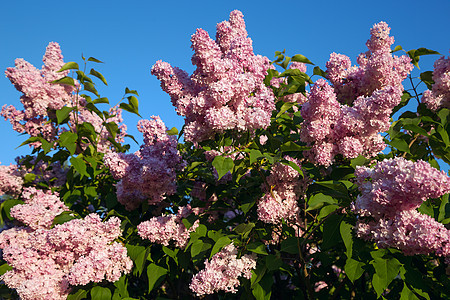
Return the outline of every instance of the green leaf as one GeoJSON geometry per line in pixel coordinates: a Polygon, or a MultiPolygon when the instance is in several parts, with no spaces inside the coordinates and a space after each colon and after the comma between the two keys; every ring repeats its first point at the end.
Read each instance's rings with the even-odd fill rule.
{"type": "Polygon", "coordinates": [[[10,266],[6,263],[5,263],[1,265],[0,268],[0,275],[2,275],[8,271],[13,269],[14,268],[10,266]]]}
{"type": "Polygon", "coordinates": [[[152,291],[154,287],[158,285],[163,280],[163,276],[165,276],[168,272],[168,270],[164,268],[153,263],[147,267],[147,273],[148,281],[149,285],[148,292],[152,291]]]}
{"type": "Polygon", "coordinates": [[[389,142],[390,145],[399,150],[403,152],[411,153],[410,152],[409,146],[406,142],[406,141],[400,138],[394,138],[393,140],[389,142]]]}
{"type": "Polygon", "coordinates": [[[232,159],[228,157],[226,158],[222,156],[216,156],[213,161],[212,164],[213,166],[216,170],[218,174],[218,180],[221,178],[233,168],[234,164],[233,160],[232,159]]]}
{"type": "Polygon", "coordinates": [[[219,238],[214,245],[211,251],[210,258],[211,259],[213,255],[219,252],[224,246],[229,245],[232,241],[226,236],[222,236],[224,237],[219,238]]]}
{"type": "Polygon", "coordinates": [[[30,173],[26,173],[28,174],[25,174],[24,178],[24,182],[26,183],[30,183],[34,181],[36,178],[36,174],[30,173]]]}
{"type": "Polygon", "coordinates": [[[94,84],[91,83],[87,81],[85,83],[84,81],[83,87],[84,85],[84,90],[88,91],[94,94],[98,97],[99,97],[98,91],[95,88],[94,84]]]}
{"type": "Polygon", "coordinates": [[[353,226],[345,221],[342,221],[340,225],[340,232],[342,240],[343,240],[347,250],[346,252],[347,258],[351,258],[352,256],[353,238],[352,234],[353,226]]]}
{"type": "Polygon", "coordinates": [[[110,290],[107,288],[102,287],[98,286],[94,286],[90,292],[92,300],[111,300],[112,295],[110,290]]]}
{"type": "Polygon", "coordinates": [[[375,269],[375,273],[373,276],[372,283],[374,288],[377,293],[378,297],[382,294],[392,281],[399,273],[400,269],[402,265],[397,259],[393,258],[386,258],[374,257],[374,259],[371,263],[375,269]]]}
{"type": "Polygon", "coordinates": [[[21,200],[13,199],[8,199],[6,200],[0,204],[1,210],[5,213],[7,218],[9,219],[13,219],[10,214],[10,211],[12,207],[19,204],[23,204],[25,203],[21,200]]]}
{"type": "Polygon", "coordinates": [[[420,74],[420,79],[426,84],[427,88],[431,90],[432,88],[433,83],[434,85],[434,80],[432,79],[433,73],[432,71],[427,71],[420,74]]]}
{"type": "Polygon", "coordinates": [[[268,255],[266,248],[266,245],[261,242],[255,242],[247,245],[247,250],[248,250],[255,253],[264,255],[268,255]]]}
{"type": "Polygon", "coordinates": [[[403,49],[400,45],[398,45],[394,48],[395,49],[390,52],[393,53],[399,51],[403,49]]]}
{"type": "Polygon", "coordinates": [[[75,86],[75,82],[74,82],[73,78],[65,76],[65,77],[62,78],[57,80],[52,81],[51,83],[66,85],[75,86]]]}
{"type": "Polygon", "coordinates": [[[250,149],[249,156],[250,160],[250,164],[252,164],[258,160],[258,158],[264,157],[262,153],[258,150],[254,149],[250,149]]]}
{"type": "Polygon", "coordinates": [[[283,152],[292,151],[303,151],[309,149],[309,147],[303,146],[301,146],[291,141],[289,141],[281,145],[281,149],[283,152]]]}
{"type": "Polygon", "coordinates": [[[439,209],[438,221],[441,222],[444,220],[449,218],[450,216],[450,209],[449,194],[446,194],[441,197],[441,203],[439,209]]]}
{"type": "Polygon", "coordinates": [[[67,300],[79,300],[86,299],[88,291],[82,289],[78,289],[76,293],[72,294],[70,294],[67,296],[67,300]]]}
{"type": "Polygon", "coordinates": [[[167,134],[172,136],[173,135],[178,135],[178,129],[176,127],[172,127],[171,129],[167,131],[167,134]]]}
{"type": "Polygon", "coordinates": [[[135,272],[140,275],[142,273],[148,254],[148,249],[145,249],[147,248],[143,246],[133,245],[127,244],[126,246],[128,255],[133,261],[136,267],[135,272]]]}
{"type": "Polygon", "coordinates": [[[70,211],[65,211],[60,214],[56,216],[53,220],[52,227],[58,224],[62,224],[77,218],[74,212],[70,211]]]}
{"type": "Polygon", "coordinates": [[[90,57],[86,60],[89,61],[99,63],[103,63],[103,62],[93,57],[90,57]]]}
{"type": "Polygon", "coordinates": [[[340,228],[340,224],[344,217],[344,216],[333,215],[326,219],[324,223],[323,230],[323,238],[322,249],[328,249],[334,246],[340,242],[341,241],[340,228]]]}
{"type": "Polygon", "coordinates": [[[282,114],[291,108],[295,105],[295,102],[288,102],[284,103],[281,107],[280,110],[276,116],[276,118],[280,117],[282,114]]]}
{"type": "Polygon", "coordinates": [[[283,262],[281,259],[281,258],[271,254],[271,255],[266,256],[265,260],[267,268],[270,271],[278,270],[283,264],[283,262]]]}
{"type": "Polygon", "coordinates": [[[114,287],[115,285],[122,299],[130,296],[129,295],[127,288],[127,276],[128,275],[124,274],[115,282],[114,283],[114,287]]]}
{"type": "Polygon", "coordinates": [[[439,134],[440,135],[442,140],[445,144],[446,147],[449,147],[450,145],[450,141],[449,136],[447,132],[442,126],[438,126],[436,129],[436,130],[439,134]]]}
{"type": "Polygon", "coordinates": [[[400,295],[400,300],[420,300],[414,293],[414,292],[410,290],[406,284],[405,282],[404,285],[404,286],[402,291],[400,295]]]}
{"type": "Polygon", "coordinates": [[[252,288],[252,293],[256,300],[269,300],[271,299],[271,295],[273,282],[273,276],[270,274],[265,274],[263,278],[257,283],[254,284],[252,288]]]}
{"type": "Polygon", "coordinates": [[[60,72],[71,69],[75,69],[78,70],[79,68],[78,64],[75,62],[68,62],[66,63],[62,66],[60,70],[59,70],[56,72],[60,72]]]}
{"type": "Polygon", "coordinates": [[[195,257],[202,252],[203,252],[211,248],[211,244],[207,243],[200,239],[198,239],[192,244],[191,249],[191,256],[194,257],[195,257]]]}
{"type": "Polygon", "coordinates": [[[320,208],[322,206],[326,203],[330,204],[334,204],[338,202],[330,196],[322,194],[323,193],[319,193],[314,195],[309,199],[308,203],[308,207],[306,211],[308,211],[320,208]]]}
{"type": "Polygon", "coordinates": [[[314,65],[311,61],[304,56],[300,54],[298,54],[294,55],[291,59],[291,61],[300,62],[308,64],[310,64],[314,65]]]}
{"type": "Polygon", "coordinates": [[[240,235],[245,239],[249,234],[255,226],[255,223],[242,223],[244,224],[240,224],[234,228],[234,231],[240,235]]]}
{"type": "Polygon", "coordinates": [[[138,92],[135,90],[131,90],[127,87],[125,90],[125,94],[134,94],[138,96],[139,96],[138,92]]]}
{"type": "Polygon", "coordinates": [[[404,129],[409,130],[415,133],[418,133],[424,136],[428,136],[428,132],[424,129],[416,125],[412,124],[405,124],[403,127],[404,129]]]}
{"type": "Polygon", "coordinates": [[[105,103],[109,104],[109,102],[108,98],[104,97],[100,97],[102,98],[98,98],[93,101],[94,104],[105,103]]]}
{"type": "Polygon", "coordinates": [[[325,71],[321,70],[319,66],[315,66],[313,69],[313,75],[316,75],[321,76],[325,78],[327,78],[327,73],[325,71]]]}
{"type": "Polygon", "coordinates": [[[78,135],[75,133],[68,131],[66,131],[61,134],[58,142],[61,147],[65,147],[70,153],[72,155],[75,153],[77,145],[76,143],[78,138],[78,135]]]}
{"type": "Polygon", "coordinates": [[[105,85],[108,85],[106,80],[103,75],[99,72],[93,69],[91,69],[90,72],[90,74],[96,77],[102,81],[105,85]]]}
{"type": "Polygon", "coordinates": [[[71,165],[72,165],[77,172],[82,176],[90,177],[89,176],[88,172],[87,174],[87,169],[85,161],[81,158],[76,157],[72,157],[70,160],[71,165]]]}
{"type": "Polygon", "coordinates": [[[368,161],[363,155],[359,155],[359,156],[351,160],[351,164],[350,164],[355,170],[357,166],[365,165],[364,164],[368,161]]]}
{"type": "Polygon", "coordinates": [[[366,264],[355,260],[351,258],[348,258],[344,267],[345,273],[352,283],[353,283],[358,279],[359,279],[364,272],[364,270],[362,267],[366,264]]]}
{"type": "Polygon", "coordinates": [[[298,254],[299,252],[299,242],[298,238],[294,237],[288,237],[288,238],[282,241],[281,244],[281,251],[292,254],[298,254]]]}

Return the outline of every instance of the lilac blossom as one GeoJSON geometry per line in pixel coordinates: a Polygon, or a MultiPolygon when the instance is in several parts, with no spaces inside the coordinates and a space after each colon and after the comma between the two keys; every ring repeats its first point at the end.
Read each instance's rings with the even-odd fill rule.
{"type": "Polygon", "coordinates": [[[153,243],[161,244],[165,246],[169,246],[170,242],[174,241],[176,247],[181,248],[185,247],[189,238],[189,234],[195,231],[199,224],[198,219],[188,230],[182,222],[182,219],[186,217],[193,212],[189,204],[185,207],[178,207],[178,214],[171,214],[154,217],[147,221],[142,222],[137,226],[138,230],[138,234],[141,238],[150,240],[153,243]]]}
{"type": "Polygon", "coordinates": [[[421,101],[426,104],[429,109],[435,111],[443,107],[450,108],[450,55],[447,59],[444,56],[434,62],[434,70],[432,78],[434,82],[432,86],[432,90],[426,90],[423,94],[421,101]]]}
{"type": "Polygon", "coordinates": [[[144,134],[144,143],[136,153],[132,154],[125,154],[112,152],[105,155],[104,159],[105,165],[109,167],[114,178],[120,180],[117,184],[117,195],[118,201],[124,205],[127,210],[132,210],[138,207],[143,201],[147,200],[150,205],[154,205],[158,204],[167,196],[174,194],[176,190],[176,170],[182,169],[184,165],[181,157],[177,149],[177,142],[176,137],[166,134],[167,128],[159,117],[152,116],[150,120],[140,120],[138,123],[138,130],[144,134]]]}
{"type": "Polygon", "coordinates": [[[184,71],[165,62],[159,61],[152,67],[152,72],[161,82],[162,89],[169,94],[178,114],[185,117],[185,123],[184,134],[187,141],[198,142],[213,137],[215,133],[221,133],[227,130],[235,130],[239,132],[250,131],[260,128],[265,128],[269,125],[272,111],[275,107],[274,102],[274,96],[271,90],[265,86],[263,81],[270,65],[269,58],[253,54],[252,41],[247,35],[242,13],[236,10],[230,13],[230,20],[217,24],[216,41],[212,40],[206,31],[198,29],[191,39],[193,52],[192,63],[197,67],[191,77],[184,71]]]}
{"type": "Polygon", "coordinates": [[[237,250],[233,244],[229,244],[211,258],[209,262],[205,260],[205,268],[195,275],[194,276],[189,287],[198,296],[210,294],[220,291],[235,293],[237,292],[237,288],[240,284],[239,277],[243,277],[250,279],[252,275],[251,270],[256,268],[256,261],[255,256],[247,254],[238,259],[237,256],[237,250]]]}
{"type": "Polygon", "coordinates": [[[450,178],[444,172],[433,168],[429,163],[422,161],[412,162],[402,158],[394,158],[381,161],[372,169],[365,167],[358,167],[355,174],[358,186],[361,193],[353,204],[353,211],[360,215],[356,225],[356,231],[358,236],[366,240],[374,240],[380,248],[394,247],[403,251],[405,255],[428,254],[434,253],[439,256],[450,257],[450,231],[430,216],[420,214],[416,209],[429,198],[437,198],[450,192],[450,178]]]}

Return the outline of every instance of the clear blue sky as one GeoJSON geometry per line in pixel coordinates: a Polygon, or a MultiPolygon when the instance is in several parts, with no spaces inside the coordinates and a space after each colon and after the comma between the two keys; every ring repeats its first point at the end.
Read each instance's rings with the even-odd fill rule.
{"type": "MultiPolygon", "coordinates": [[[[150,74],[150,68],[157,60],[162,59],[191,73],[193,69],[191,62],[190,36],[200,27],[208,31],[214,38],[216,24],[227,19],[231,10],[238,9],[243,12],[249,35],[252,39],[255,53],[267,56],[272,59],[275,51],[286,49],[288,54],[303,54],[322,69],[332,51],[348,55],[355,65],[358,53],[366,51],[365,43],[369,36],[369,30],[374,23],[385,21],[392,27],[391,34],[395,36],[395,45],[400,45],[405,49],[424,47],[435,50],[447,56],[450,48],[450,0],[408,1],[380,0],[376,1],[245,1],[113,1],[32,1],[1,1],[0,34],[2,41],[0,45],[0,72],[14,65],[15,58],[23,58],[41,69],[43,54],[48,43],[54,41],[60,44],[66,61],[81,62],[81,54],[87,57],[93,56],[106,63],[96,67],[108,80],[109,86],[100,90],[102,95],[108,97],[111,103],[117,103],[122,97],[125,87],[138,90],[140,97],[140,111],[144,118],[159,114],[169,128],[175,126],[180,129],[184,122],[175,112],[170,102],[169,96],[160,89],[158,80],[150,74]]],[[[13,132],[10,123],[0,118],[0,137],[3,144],[0,150],[0,160],[3,165],[12,163],[17,155],[31,153],[27,146],[14,150],[26,137],[13,132]]],[[[6,77],[0,75],[0,106],[12,104],[21,109],[19,94],[6,77]]],[[[131,133],[141,142],[141,137],[135,128],[138,119],[125,114],[125,121],[131,133]]],[[[422,70],[432,69],[432,63],[438,56],[423,58],[422,70]]]]}

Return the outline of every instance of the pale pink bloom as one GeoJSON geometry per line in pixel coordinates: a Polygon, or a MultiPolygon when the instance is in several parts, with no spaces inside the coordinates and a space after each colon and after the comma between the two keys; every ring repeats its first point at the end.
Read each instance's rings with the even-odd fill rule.
{"type": "Polygon", "coordinates": [[[426,104],[428,108],[435,111],[443,107],[450,108],[450,57],[446,58],[444,56],[435,61],[434,66],[434,70],[432,78],[434,82],[433,86],[431,91],[427,90],[423,93],[422,102],[426,104]]]}
{"type": "Polygon", "coordinates": [[[213,256],[209,262],[205,260],[205,268],[195,275],[194,276],[189,287],[198,296],[208,294],[212,294],[216,292],[221,291],[236,293],[240,284],[239,277],[243,277],[250,279],[252,275],[251,270],[256,268],[256,258],[252,255],[244,255],[239,259],[237,259],[237,250],[233,244],[229,244],[213,256]]]}

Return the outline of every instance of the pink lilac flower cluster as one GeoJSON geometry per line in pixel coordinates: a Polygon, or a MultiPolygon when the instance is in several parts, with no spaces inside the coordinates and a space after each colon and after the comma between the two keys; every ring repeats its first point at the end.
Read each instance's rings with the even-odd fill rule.
{"type": "Polygon", "coordinates": [[[69,210],[67,206],[59,200],[59,194],[55,192],[39,190],[33,187],[28,187],[23,189],[22,198],[25,204],[18,204],[11,208],[10,212],[11,216],[20,221],[34,230],[37,230],[41,228],[48,229],[51,227],[54,217],[65,211],[69,210]]]}
{"type": "Polygon", "coordinates": [[[371,28],[370,33],[371,37],[366,44],[368,51],[359,55],[357,59],[359,66],[351,66],[350,58],[341,54],[331,53],[330,60],[326,63],[328,78],[332,84],[338,101],[345,104],[351,104],[356,99],[361,96],[370,96],[374,91],[383,89],[389,86],[403,90],[402,82],[413,69],[409,56],[405,55],[398,57],[391,54],[391,46],[394,42],[394,37],[389,36],[390,28],[384,21],[376,24],[371,28]]]}
{"type": "Polygon", "coordinates": [[[170,242],[174,241],[176,247],[181,248],[185,247],[189,238],[190,233],[195,231],[199,224],[198,219],[188,230],[181,221],[185,218],[193,212],[189,204],[188,206],[178,208],[178,214],[173,214],[163,215],[158,217],[154,217],[147,221],[140,223],[137,227],[139,236],[144,239],[148,239],[153,243],[161,244],[165,246],[169,246],[170,242]]]}
{"type": "Polygon", "coordinates": [[[10,166],[0,165],[0,196],[7,194],[13,196],[18,196],[20,193],[24,182],[19,169],[17,165],[10,164],[10,166]]]}
{"type": "Polygon", "coordinates": [[[185,117],[185,125],[184,132],[186,141],[198,142],[213,137],[215,133],[220,133],[226,130],[253,131],[258,128],[266,128],[270,123],[271,114],[274,109],[274,96],[271,90],[265,86],[263,81],[270,66],[269,58],[253,54],[252,41],[248,38],[242,13],[236,10],[230,13],[230,20],[217,24],[216,41],[212,40],[206,31],[198,29],[191,39],[194,54],[191,61],[197,68],[190,77],[185,71],[159,60],[152,68],[151,73],[160,80],[162,89],[169,94],[178,114],[185,117]]]}
{"type": "Polygon", "coordinates": [[[105,155],[104,159],[105,165],[109,167],[114,178],[120,180],[116,185],[118,201],[124,205],[127,210],[132,210],[138,207],[143,201],[147,200],[150,205],[155,205],[160,203],[166,196],[174,194],[176,190],[176,170],[183,168],[184,164],[182,159],[177,149],[177,141],[175,136],[169,136],[165,125],[161,119],[156,116],[152,116],[150,120],[140,120],[138,123],[138,130],[144,135],[144,144],[133,154],[125,154],[112,152],[105,155]]]}
{"type": "MultiPolygon", "coordinates": [[[[52,228],[39,228],[35,230],[31,227],[15,227],[0,233],[0,247],[3,251],[3,259],[13,268],[0,277],[8,287],[16,290],[22,300],[66,299],[71,290],[71,286],[84,285],[90,282],[100,282],[105,279],[112,282],[116,281],[120,278],[122,273],[130,273],[133,264],[132,260],[128,257],[126,248],[121,244],[113,241],[121,235],[120,219],[113,217],[104,223],[97,214],[91,214],[83,219],[75,219],[52,228]]],[[[50,204],[58,207],[57,203],[50,204]]]]}
{"type": "Polygon", "coordinates": [[[237,256],[238,251],[233,244],[229,244],[222,249],[221,251],[214,255],[210,261],[205,261],[205,268],[195,275],[192,280],[189,288],[198,296],[216,293],[214,292],[222,291],[235,293],[237,292],[237,288],[240,284],[239,277],[243,277],[250,279],[252,275],[251,270],[256,268],[256,261],[255,256],[249,255],[245,255],[238,259],[237,256]]]}
{"type": "Polygon", "coordinates": [[[450,108],[450,55],[447,59],[443,56],[434,63],[434,70],[432,78],[434,82],[431,90],[426,90],[423,94],[421,101],[426,104],[429,109],[435,111],[443,107],[450,108]]]}
{"type": "Polygon", "coordinates": [[[57,133],[56,129],[52,123],[48,123],[48,109],[55,110],[60,109],[66,105],[71,106],[75,89],[73,86],[66,85],[52,84],[51,82],[67,75],[70,71],[57,72],[64,65],[63,58],[60,47],[57,43],[51,42],[47,47],[46,52],[43,58],[44,65],[41,70],[36,69],[34,66],[22,59],[16,59],[14,68],[7,68],[5,73],[7,78],[13,83],[17,90],[23,94],[20,99],[24,109],[20,111],[13,106],[3,106],[0,114],[13,125],[13,129],[20,133],[26,133],[32,136],[36,136],[41,135],[48,140],[51,140],[57,133]]]}
{"type": "Polygon", "coordinates": [[[361,155],[372,157],[376,155],[386,147],[382,137],[379,133],[388,130],[390,126],[389,118],[393,108],[400,103],[403,90],[402,81],[413,68],[409,58],[405,56],[399,58],[391,55],[390,48],[393,42],[393,37],[389,37],[389,28],[386,23],[380,22],[371,29],[371,37],[366,44],[370,50],[358,58],[359,67],[350,67],[350,60],[345,56],[333,53],[330,60],[327,64],[327,70],[331,85],[320,78],[311,89],[308,102],[302,106],[302,116],[304,120],[301,132],[301,140],[312,147],[306,154],[313,162],[326,166],[332,165],[335,155],[340,154],[347,158],[354,158],[361,155]],[[347,103],[351,106],[340,103],[347,103]]]}
{"type": "Polygon", "coordinates": [[[416,209],[428,198],[437,198],[450,192],[450,179],[444,171],[439,171],[426,162],[420,160],[415,163],[399,157],[379,162],[373,169],[365,167],[358,167],[355,173],[357,181],[361,194],[353,204],[353,210],[360,215],[356,227],[357,234],[365,240],[375,240],[379,247],[394,247],[403,251],[406,255],[429,254],[433,252],[439,256],[450,257],[450,231],[430,216],[420,214],[416,209]]]}
{"type": "MultiPolygon", "coordinates": [[[[298,217],[299,209],[297,201],[300,195],[306,188],[308,181],[301,179],[298,171],[290,166],[281,163],[277,163],[273,165],[270,175],[266,178],[267,184],[263,184],[262,188],[266,194],[259,200],[257,211],[258,215],[258,219],[266,223],[275,224],[280,224],[284,220],[295,225],[298,221],[298,217]]],[[[292,162],[300,167],[299,161],[286,155],[285,159],[292,162]]]]}

